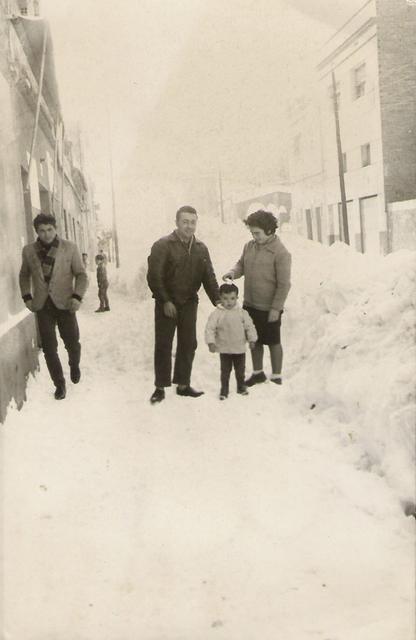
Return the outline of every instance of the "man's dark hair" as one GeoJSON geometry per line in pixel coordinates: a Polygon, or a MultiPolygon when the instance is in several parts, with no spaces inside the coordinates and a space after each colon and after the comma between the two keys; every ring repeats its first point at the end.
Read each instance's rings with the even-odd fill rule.
{"type": "Polygon", "coordinates": [[[197,216],[197,212],[195,208],[191,206],[188,205],[184,205],[177,210],[176,215],[176,222],[178,222],[180,218],[181,213],[189,213],[193,214],[197,216]]]}
{"type": "Polygon", "coordinates": [[[52,225],[55,229],[57,225],[57,223],[55,218],[53,215],[42,213],[40,213],[34,218],[33,223],[34,227],[36,231],[40,225],[52,225]]]}
{"type": "Polygon", "coordinates": [[[233,283],[224,283],[226,284],[222,284],[219,288],[219,293],[221,297],[222,294],[226,294],[235,292],[238,296],[239,291],[237,286],[233,283]]]}
{"type": "Polygon", "coordinates": [[[278,226],[278,222],[274,215],[270,212],[263,210],[258,210],[250,215],[245,219],[245,224],[250,227],[258,227],[262,229],[266,234],[266,235],[270,235],[275,232],[278,226]]]}

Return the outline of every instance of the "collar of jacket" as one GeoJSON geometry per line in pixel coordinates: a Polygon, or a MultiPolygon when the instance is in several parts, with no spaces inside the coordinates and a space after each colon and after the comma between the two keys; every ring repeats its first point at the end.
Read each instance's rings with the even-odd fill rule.
{"type": "Polygon", "coordinates": [[[58,247],[60,242],[59,236],[56,233],[55,237],[52,242],[48,244],[43,242],[39,237],[35,240],[35,245],[42,248],[43,249],[48,250],[52,247],[58,247]]]}
{"type": "Polygon", "coordinates": [[[259,244],[255,242],[255,240],[252,241],[255,248],[259,250],[263,249],[274,253],[275,252],[275,248],[278,241],[278,237],[276,235],[272,235],[264,244],[259,244]]]}
{"type": "MultiPolygon", "coordinates": [[[[175,230],[168,236],[168,240],[174,242],[180,242],[180,243],[185,245],[186,247],[186,242],[182,241],[178,234],[176,230],[175,230]]],[[[201,244],[201,241],[196,238],[196,236],[193,236],[192,243],[201,244]]]]}
{"type": "Polygon", "coordinates": [[[235,306],[230,309],[226,309],[221,303],[217,305],[217,309],[221,310],[222,311],[228,312],[232,311],[241,310],[241,307],[237,302],[235,306]]]}

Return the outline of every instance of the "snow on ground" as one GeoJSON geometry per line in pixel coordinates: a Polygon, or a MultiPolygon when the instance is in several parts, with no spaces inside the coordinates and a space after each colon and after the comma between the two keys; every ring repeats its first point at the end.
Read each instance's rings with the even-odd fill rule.
{"type": "MultiPolygon", "coordinates": [[[[413,500],[411,477],[412,350],[413,346],[411,304],[414,258],[406,252],[371,261],[338,245],[328,250],[286,233],[283,238],[294,257],[294,283],[285,314],[286,384],[280,388],[268,383],[251,390],[247,398],[233,394],[223,403],[218,402],[218,356],[209,353],[202,340],[204,324],[211,308],[202,292],[199,322],[200,343],[194,366],[194,385],[206,389],[200,399],[178,398],[171,389],[164,403],[152,408],[147,400],[152,390],[153,306],[144,283],[145,250],[139,252],[112,279],[110,314],[93,314],[97,301],[93,283],[79,316],[83,349],[83,378],[79,386],[68,384],[67,400],[56,403],[43,361],[38,376],[29,383],[28,400],[21,412],[11,409],[3,432],[4,638],[32,640],[176,640],[235,639],[410,640],[414,638],[414,521],[403,514],[403,502],[413,500]]],[[[209,245],[218,275],[232,266],[248,236],[243,226],[213,227],[201,220],[199,234],[209,245]]]]}

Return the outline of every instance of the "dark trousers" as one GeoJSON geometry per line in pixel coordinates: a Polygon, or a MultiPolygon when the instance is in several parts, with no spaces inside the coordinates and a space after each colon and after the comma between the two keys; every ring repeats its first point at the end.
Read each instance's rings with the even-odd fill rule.
{"type": "Polygon", "coordinates": [[[244,386],[245,366],[245,353],[239,354],[220,353],[221,377],[221,393],[228,396],[229,390],[229,382],[230,376],[233,366],[237,383],[237,390],[241,390],[244,386]]]}
{"type": "Polygon", "coordinates": [[[171,385],[172,354],[172,347],[175,330],[177,334],[177,345],[173,378],[172,383],[182,385],[189,385],[195,351],[197,347],[196,330],[197,308],[199,304],[195,301],[190,301],[182,305],[176,305],[177,313],[177,318],[168,318],[163,311],[163,303],[155,302],[155,349],[154,353],[155,387],[167,387],[171,385]]]}
{"type": "Polygon", "coordinates": [[[105,309],[109,309],[109,302],[107,293],[108,287],[109,286],[99,286],[98,289],[98,295],[100,304],[99,308],[103,310],[105,309]]]}
{"type": "Polygon", "coordinates": [[[57,386],[64,383],[64,377],[62,367],[58,353],[58,345],[56,333],[56,325],[68,353],[68,359],[70,367],[79,366],[80,360],[81,346],[79,340],[79,329],[75,313],[65,310],[58,309],[49,297],[40,311],[36,312],[38,327],[41,341],[41,345],[44,353],[46,362],[51,377],[56,387],[57,386]]]}

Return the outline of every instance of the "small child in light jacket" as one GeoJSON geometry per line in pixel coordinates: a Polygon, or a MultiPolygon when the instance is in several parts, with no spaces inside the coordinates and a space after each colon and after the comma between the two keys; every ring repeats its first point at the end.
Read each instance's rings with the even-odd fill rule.
{"type": "Polygon", "coordinates": [[[209,316],[205,330],[205,340],[211,353],[219,352],[220,356],[221,376],[220,400],[228,398],[229,388],[229,381],[232,368],[234,368],[237,384],[237,393],[247,396],[248,392],[244,383],[245,371],[245,361],[246,341],[253,350],[257,340],[257,333],[249,314],[238,305],[238,289],[236,284],[222,284],[219,290],[220,294],[221,306],[217,307],[209,316]]]}

